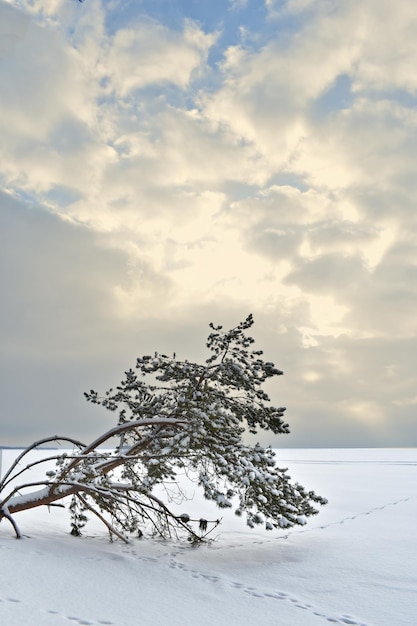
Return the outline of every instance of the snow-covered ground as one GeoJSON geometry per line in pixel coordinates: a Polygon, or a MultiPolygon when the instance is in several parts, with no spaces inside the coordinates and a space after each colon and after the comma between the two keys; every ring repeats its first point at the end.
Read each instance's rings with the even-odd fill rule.
{"type": "MultiPolygon", "coordinates": [[[[304,527],[281,533],[249,529],[231,513],[225,513],[215,542],[195,549],[185,544],[151,539],[135,539],[128,545],[118,541],[111,544],[105,531],[94,523],[83,538],[70,537],[68,515],[60,509],[38,510],[17,514],[16,518],[26,538],[16,541],[7,520],[0,525],[0,624],[10,626],[63,626],[67,623],[124,626],[221,626],[226,625],[317,626],[328,623],[374,626],[416,626],[417,619],[417,449],[305,450],[279,450],[278,465],[288,467],[293,479],[327,497],[330,503],[304,527]]],[[[196,498],[181,508],[199,517],[208,514],[207,504],[196,498]]],[[[14,452],[3,450],[3,471],[14,452]]]]}

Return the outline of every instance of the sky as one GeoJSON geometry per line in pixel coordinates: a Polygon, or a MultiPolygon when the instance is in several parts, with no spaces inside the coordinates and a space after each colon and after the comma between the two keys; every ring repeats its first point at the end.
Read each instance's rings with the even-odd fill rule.
{"type": "Polygon", "coordinates": [[[204,360],[210,321],[230,329],[252,312],[256,346],[285,373],[268,388],[273,404],[286,406],[291,435],[261,437],[261,441],[277,447],[388,447],[417,445],[417,314],[416,158],[417,154],[417,11],[413,0],[129,0],[0,0],[0,445],[22,445],[55,433],[89,440],[114,424],[114,415],[86,403],[82,393],[92,388],[101,393],[118,383],[140,355],[156,350],[192,360],[204,360]]]}

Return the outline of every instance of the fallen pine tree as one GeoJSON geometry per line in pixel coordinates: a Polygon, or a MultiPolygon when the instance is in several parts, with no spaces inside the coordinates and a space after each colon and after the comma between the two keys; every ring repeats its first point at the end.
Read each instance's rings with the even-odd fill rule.
{"type": "MultiPolygon", "coordinates": [[[[272,363],[261,358],[262,352],[249,349],[254,340],[244,332],[253,325],[252,315],[228,332],[212,325],[207,345],[212,354],[203,364],[192,363],[157,353],[137,358],[136,371],[128,370],[119,386],[108,391],[101,397],[93,390],[86,394],[87,401],[100,405],[117,414],[118,424],[87,445],[68,437],[53,436],[33,443],[18,456],[0,482],[0,521],[7,518],[19,539],[22,535],[14,518],[18,512],[41,506],[61,506],[68,501],[73,535],[81,534],[89,513],[96,516],[107,528],[111,536],[127,541],[131,533],[142,534],[142,528],[149,527],[163,538],[185,533],[193,544],[204,540],[213,528],[206,519],[193,520],[186,514],[176,515],[155,492],[156,487],[169,485],[170,494],[176,489],[176,503],[181,500],[182,494],[178,479],[179,472],[193,476],[207,498],[221,508],[235,507],[236,516],[246,515],[246,523],[251,527],[261,524],[268,530],[304,525],[307,517],[319,512],[314,504],[325,504],[326,500],[296,483],[292,484],[286,470],[276,467],[274,451],[259,444],[251,446],[244,443],[244,432],[270,431],[274,434],[288,434],[289,428],[283,419],[285,408],[272,406],[262,386],[267,379],[283,374],[272,363]],[[27,454],[40,446],[55,443],[73,447],[73,452],[49,456],[25,465],[27,454]],[[53,462],[56,467],[46,472],[44,481],[19,481],[36,465],[53,462]],[[104,449],[113,443],[113,449],[104,449]]],[[[220,520],[213,520],[212,525],[216,526],[220,520]]]]}

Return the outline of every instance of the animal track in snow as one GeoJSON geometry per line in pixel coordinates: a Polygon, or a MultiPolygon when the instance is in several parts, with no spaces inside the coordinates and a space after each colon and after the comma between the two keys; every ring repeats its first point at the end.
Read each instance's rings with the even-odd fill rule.
{"type": "MultiPolygon", "coordinates": [[[[250,595],[255,598],[285,601],[290,602],[295,608],[303,610],[310,611],[313,615],[324,618],[329,623],[343,624],[347,626],[369,626],[346,613],[340,616],[331,616],[319,611],[312,605],[304,602],[282,591],[264,591],[251,586],[246,586],[242,583],[238,581],[230,581],[221,577],[200,572],[195,569],[191,570],[181,563],[172,560],[169,566],[177,569],[182,572],[190,574],[195,578],[200,578],[209,583],[223,582],[232,588],[250,595]]],[[[57,611],[47,608],[46,613],[60,617],[73,623],[82,626],[115,626],[114,623],[108,620],[92,620],[74,615],[65,615],[57,611]]],[[[20,599],[12,597],[0,598],[0,603],[22,603],[20,599]]]]}
{"type": "Polygon", "coordinates": [[[329,615],[319,610],[311,604],[305,602],[283,591],[268,591],[251,586],[247,586],[239,581],[233,580],[229,580],[220,576],[210,574],[194,569],[189,568],[183,563],[176,561],[175,555],[170,555],[169,567],[178,570],[195,578],[199,578],[209,583],[222,583],[238,591],[240,591],[255,598],[284,601],[291,603],[294,608],[310,612],[314,615],[323,618],[330,623],[341,624],[348,626],[369,626],[355,617],[346,614],[338,616],[329,615]]]}
{"type": "MultiPolygon", "coordinates": [[[[73,623],[82,626],[113,626],[115,623],[107,620],[92,620],[84,618],[79,616],[69,615],[65,615],[54,610],[50,609],[46,609],[42,611],[50,615],[54,615],[60,617],[73,623]]],[[[0,603],[12,603],[16,604],[19,603],[26,604],[21,600],[14,597],[10,597],[4,598],[0,597],[0,603]]],[[[33,609],[30,610],[33,612],[33,609]]]]}
{"type": "Polygon", "coordinates": [[[108,620],[92,620],[73,615],[66,615],[62,614],[57,611],[53,610],[46,610],[45,612],[49,614],[58,616],[71,622],[74,624],[78,624],[81,626],[94,626],[98,625],[103,626],[113,626],[115,623],[108,620]]]}
{"type": "MultiPolygon", "coordinates": [[[[361,517],[370,515],[379,511],[382,511],[387,508],[411,501],[417,497],[417,496],[409,496],[411,497],[404,498],[375,507],[366,511],[360,512],[350,516],[318,526],[313,526],[306,528],[289,530],[286,534],[279,537],[252,540],[248,540],[245,544],[237,543],[227,546],[228,550],[242,547],[249,544],[252,545],[260,544],[275,543],[276,541],[285,540],[295,535],[314,532],[318,530],[324,530],[333,526],[342,525],[347,521],[353,521],[361,517]]],[[[225,545],[216,549],[225,549],[225,545]]]]}

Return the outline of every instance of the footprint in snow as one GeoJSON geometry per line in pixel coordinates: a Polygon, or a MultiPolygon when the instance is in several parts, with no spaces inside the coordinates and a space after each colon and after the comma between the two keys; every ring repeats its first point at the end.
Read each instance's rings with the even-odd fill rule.
{"type": "MultiPolygon", "coordinates": [[[[354,626],[367,626],[364,623],[356,621],[353,617],[347,615],[343,615],[337,618],[333,617],[328,617],[326,618],[328,622],[335,623],[339,623],[354,626]]],[[[323,617],[325,617],[324,614],[323,617]]]]}
{"type": "MultiPolygon", "coordinates": [[[[50,609],[46,609],[45,612],[51,615],[56,615],[68,620],[81,626],[93,626],[97,624],[104,626],[112,626],[115,624],[108,620],[101,620],[93,621],[73,615],[67,616],[61,614],[57,611],[50,609]]],[[[15,604],[22,603],[22,600],[13,597],[1,598],[0,596],[0,603],[5,602],[13,603],[15,604]]]]}
{"type": "Polygon", "coordinates": [[[94,621],[82,618],[78,616],[71,615],[67,616],[61,614],[57,611],[53,610],[46,610],[46,614],[47,613],[51,615],[56,615],[60,616],[64,619],[66,619],[81,626],[93,626],[97,624],[105,626],[112,626],[115,624],[108,620],[100,620],[94,621]]]}
{"type": "MultiPolygon", "coordinates": [[[[294,607],[306,611],[310,611],[312,614],[325,619],[331,623],[345,624],[347,626],[367,626],[365,623],[357,621],[352,616],[345,614],[337,617],[329,616],[324,613],[315,610],[311,604],[305,603],[296,598],[290,596],[284,592],[280,591],[272,592],[265,592],[254,587],[249,587],[237,581],[230,581],[224,580],[223,582],[230,585],[234,589],[239,590],[253,597],[274,599],[279,600],[284,600],[291,603],[294,607]]],[[[218,582],[222,580],[219,576],[206,574],[194,569],[190,569],[185,565],[175,560],[176,554],[171,554],[171,560],[168,564],[170,568],[176,569],[189,574],[194,578],[201,578],[209,582],[218,582]]]]}
{"type": "Polygon", "coordinates": [[[232,583],[231,581],[231,586],[237,589],[239,589],[245,586],[241,583],[233,581],[232,583]]]}

